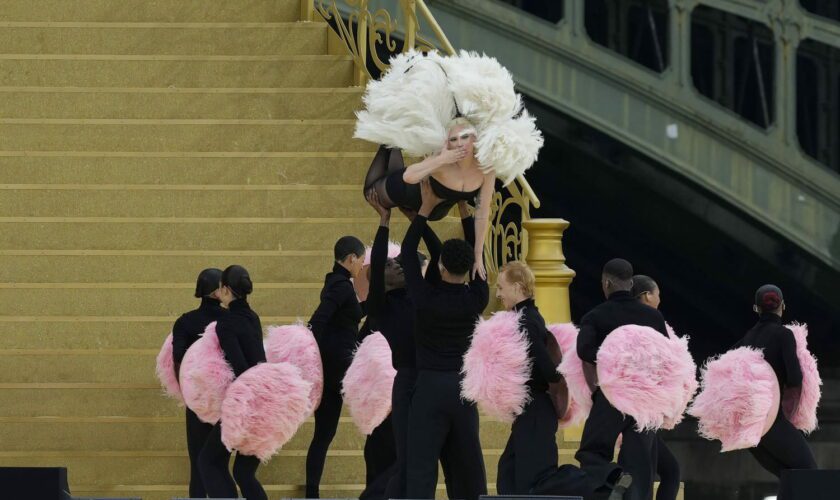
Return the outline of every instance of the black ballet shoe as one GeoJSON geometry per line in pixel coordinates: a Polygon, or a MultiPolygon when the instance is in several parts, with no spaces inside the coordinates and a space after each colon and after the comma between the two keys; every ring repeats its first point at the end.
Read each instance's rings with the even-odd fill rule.
{"type": "Polygon", "coordinates": [[[607,500],[622,500],[626,491],[628,490],[632,483],[632,479],[631,475],[626,473],[622,473],[618,479],[613,485],[612,490],[607,500]]]}

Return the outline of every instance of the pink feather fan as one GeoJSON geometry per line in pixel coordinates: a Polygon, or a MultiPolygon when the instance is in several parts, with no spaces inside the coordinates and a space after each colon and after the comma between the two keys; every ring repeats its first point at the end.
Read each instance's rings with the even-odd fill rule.
{"type": "Polygon", "coordinates": [[[171,398],[176,400],[180,404],[184,404],[184,400],[181,391],[180,385],[176,376],[173,355],[173,336],[171,332],[165,339],[160,351],[156,358],[156,374],[166,395],[171,398]]]}
{"type": "Polygon", "coordinates": [[[221,408],[227,388],[235,378],[233,370],[227,362],[220,346],[216,331],[216,322],[212,322],[207,327],[201,337],[187,350],[180,368],[181,389],[186,405],[204,422],[214,424],[218,422],[221,416],[221,408]]]}
{"type": "Polygon", "coordinates": [[[320,403],[323,389],[323,368],[319,348],[312,332],[302,324],[298,324],[268,327],[265,342],[265,350],[268,363],[288,362],[298,367],[304,380],[311,384],[309,397],[311,409],[310,415],[315,411],[320,403]]]}
{"type": "Polygon", "coordinates": [[[290,440],[307,418],[311,408],[310,395],[312,384],[304,379],[300,369],[290,363],[261,363],[249,369],[238,377],[228,388],[221,409],[222,441],[229,450],[257,457],[264,463],[278,452],[280,448],[290,440]]]}
{"type": "Polygon", "coordinates": [[[795,427],[808,434],[817,428],[817,410],[821,396],[821,388],[822,382],[818,371],[817,360],[809,351],[807,347],[807,340],[808,330],[806,324],[793,323],[786,326],[793,332],[796,343],[796,351],[802,373],[802,384],[800,388],[786,388],[782,395],[782,406],[784,414],[795,427]]]}
{"type": "Polygon", "coordinates": [[[391,351],[389,344],[381,333],[375,332],[366,337],[358,347],[342,382],[342,392],[344,400],[353,421],[362,434],[368,435],[385,420],[391,411],[393,385],[396,371],[392,366],[391,351]]]}
{"type": "Polygon", "coordinates": [[[465,355],[463,363],[462,397],[477,404],[482,411],[504,422],[512,422],[523,410],[529,399],[527,383],[531,374],[531,361],[528,355],[529,341],[526,334],[521,330],[521,315],[515,312],[507,311],[494,313],[488,320],[480,319],[475,329],[470,348],[465,355]]]}
{"type": "Polygon", "coordinates": [[[702,370],[701,390],[687,412],[699,420],[698,433],[708,440],[720,440],[723,452],[756,446],[775,420],[779,405],[779,386],[774,371],[765,360],[761,350],[748,347],[740,347],[708,361],[702,370]]]}
{"type": "Polygon", "coordinates": [[[549,324],[548,329],[554,336],[562,353],[562,359],[558,367],[558,371],[565,379],[569,394],[569,403],[565,414],[559,420],[559,426],[566,427],[582,423],[587,418],[592,405],[592,394],[583,372],[583,361],[578,357],[576,345],[578,330],[572,323],[549,324]]]}
{"type": "Polygon", "coordinates": [[[687,402],[685,392],[695,375],[695,366],[685,344],[674,341],[651,328],[637,325],[625,325],[616,329],[607,336],[597,354],[597,367],[598,383],[605,396],[616,409],[635,418],[637,430],[657,429],[672,426],[682,418],[687,402]]]}

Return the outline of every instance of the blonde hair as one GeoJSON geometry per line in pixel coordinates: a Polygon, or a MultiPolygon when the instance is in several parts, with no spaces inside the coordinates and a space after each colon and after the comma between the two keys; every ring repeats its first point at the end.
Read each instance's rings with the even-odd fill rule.
{"type": "Polygon", "coordinates": [[[455,118],[448,123],[447,128],[447,132],[451,130],[456,127],[461,126],[468,128],[476,129],[475,125],[466,118],[461,116],[455,118]]]}
{"type": "Polygon", "coordinates": [[[535,291],[535,277],[533,272],[528,265],[520,261],[513,261],[503,265],[499,272],[499,275],[504,275],[507,282],[520,285],[525,296],[530,298],[534,297],[535,291]]]}

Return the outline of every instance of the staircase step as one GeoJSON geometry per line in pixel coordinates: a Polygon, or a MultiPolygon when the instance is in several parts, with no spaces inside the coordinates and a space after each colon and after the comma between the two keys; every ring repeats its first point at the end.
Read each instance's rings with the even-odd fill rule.
{"type": "MultiPolygon", "coordinates": [[[[195,306],[191,296],[195,283],[151,284],[136,283],[120,284],[97,283],[93,284],[58,283],[54,284],[0,284],[0,303],[5,303],[4,314],[11,316],[43,316],[94,315],[106,312],[110,315],[135,316],[147,315],[156,316],[175,316],[195,306]]],[[[290,316],[308,319],[317,305],[322,282],[302,283],[268,283],[261,281],[259,276],[254,275],[255,290],[249,300],[256,313],[268,316],[290,316]]],[[[324,266],[324,274],[332,267],[327,261],[324,266]]]]}
{"type": "MultiPolygon", "coordinates": [[[[351,233],[364,241],[373,241],[379,218],[371,217],[364,218],[322,219],[317,218],[255,219],[207,218],[196,219],[174,218],[35,218],[31,217],[15,218],[0,217],[0,250],[24,249],[93,250],[190,250],[321,250],[330,249],[337,238],[351,233]]],[[[431,225],[442,239],[458,236],[463,237],[459,221],[453,217],[431,225]]],[[[401,240],[407,229],[407,221],[400,216],[392,223],[391,232],[395,240],[401,240]]]]}
{"type": "Polygon", "coordinates": [[[110,184],[117,183],[167,185],[192,184],[204,185],[231,184],[356,184],[360,186],[372,157],[369,153],[303,153],[299,152],[277,153],[269,157],[241,155],[235,156],[215,156],[199,153],[189,156],[163,152],[157,156],[145,156],[141,153],[118,155],[104,155],[56,152],[37,155],[5,153],[0,152],[0,183],[18,183],[24,180],[31,183],[110,184]]]}
{"type": "MultiPolygon", "coordinates": [[[[135,419],[121,417],[81,419],[67,418],[0,419],[0,439],[10,446],[4,446],[4,451],[157,451],[183,452],[186,448],[183,415],[178,417],[135,419]],[[15,436],[30,436],[27,442],[15,441],[15,436]],[[95,435],[96,440],[89,438],[95,435]]],[[[337,434],[331,445],[332,450],[363,450],[366,437],[358,431],[349,416],[344,416],[339,423],[337,434]]],[[[510,425],[484,418],[481,422],[480,431],[482,446],[489,449],[504,448],[510,432],[510,425]]],[[[284,450],[307,450],[310,443],[315,422],[311,417],[284,447],[284,450]]]]}
{"type": "Polygon", "coordinates": [[[373,213],[369,205],[365,202],[359,185],[316,186],[296,185],[274,185],[250,186],[246,185],[210,186],[178,186],[168,187],[124,185],[95,186],[61,185],[34,185],[32,189],[22,189],[17,185],[0,185],[0,212],[9,217],[102,217],[107,216],[134,217],[303,217],[315,212],[325,217],[365,217],[373,213]]]}
{"type": "MultiPolygon", "coordinates": [[[[171,330],[177,315],[169,317],[142,317],[72,316],[61,318],[41,316],[29,317],[20,317],[0,316],[0,349],[159,349],[164,338],[171,330]]],[[[264,316],[260,319],[268,325],[273,323],[282,324],[293,322],[295,318],[281,318],[264,316]]],[[[188,307],[197,307],[196,300],[188,307]]]]}
{"type": "Polygon", "coordinates": [[[0,21],[73,22],[95,22],[99,21],[120,22],[279,22],[298,21],[300,17],[300,0],[215,0],[210,9],[206,0],[3,0],[3,8],[0,12],[0,21]]]}
{"type": "Polygon", "coordinates": [[[97,89],[77,88],[1,87],[0,92],[0,116],[7,118],[123,119],[353,119],[353,110],[360,107],[362,88],[242,89],[109,88],[97,89]]]}
{"type": "Polygon", "coordinates": [[[122,417],[179,417],[183,411],[172,400],[165,400],[159,384],[95,384],[89,383],[13,384],[0,383],[0,417],[40,417],[44,416],[79,417],[117,416],[122,417]]]}
{"type": "Polygon", "coordinates": [[[4,264],[0,269],[0,283],[28,282],[32,283],[61,281],[81,283],[90,282],[106,282],[127,283],[148,281],[153,268],[155,275],[175,282],[188,282],[194,279],[199,270],[208,267],[223,267],[228,263],[234,261],[246,267],[252,275],[266,282],[306,282],[325,273],[333,257],[331,249],[306,253],[270,251],[249,255],[244,252],[228,252],[223,254],[200,252],[176,255],[154,251],[146,252],[87,252],[83,253],[34,251],[25,255],[15,255],[0,250],[0,256],[4,264]]]}
{"type": "Polygon", "coordinates": [[[340,119],[324,120],[126,120],[0,119],[0,150],[60,151],[64,150],[81,151],[278,151],[368,151],[374,155],[376,148],[372,143],[352,138],[355,120],[340,119]]]}
{"type": "Polygon", "coordinates": [[[240,88],[245,87],[345,87],[352,85],[353,71],[352,57],[347,56],[313,55],[281,56],[164,56],[88,55],[55,56],[23,55],[0,55],[0,86],[93,87],[179,87],[183,88],[210,87],[240,88]]]}
{"type": "MultiPolygon", "coordinates": [[[[95,486],[107,486],[115,484],[179,484],[186,483],[190,477],[186,451],[178,452],[0,452],[0,466],[27,466],[35,462],[41,466],[66,466],[73,483],[95,486]]],[[[258,469],[257,478],[269,484],[284,484],[299,485],[305,482],[305,450],[281,451],[270,462],[258,469]]],[[[328,455],[322,479],[323,484],[356,484],[363,481],[365,467],[361,450],[331,450],[328,455]]],[[[495,483],[498,458],[502,450],[485,449],[484,453],[488,483],[495,483]]],[[[561,463],[570,463],[569,456],[561,455],[561,463]]]]}
{"type": "Polygon", "coordinates": [[[0,23],[0,52],[7,54],[90,54],[139,55],[318,55],[327,53],[327,31],[330,27],[324,23],[298,23],[244,24],[222,23],[215,24],[195,23],[38,23],[0,23]]]}

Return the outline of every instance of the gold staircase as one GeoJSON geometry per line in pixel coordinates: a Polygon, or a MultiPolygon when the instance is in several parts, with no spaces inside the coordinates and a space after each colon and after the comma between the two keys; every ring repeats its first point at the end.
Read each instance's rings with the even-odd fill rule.
{"type": "MultiPolygon", "coordinates": [[[[324,22],[310,22],[312,7],[304,0],[5,0],[0,9],[0,304],[0,466],[67,466],[72,492],[77,495],[137,496],[154,500],[186,495],[188,472],[182,410],[163,396],[154,376],[154,356],[177,315],[196,306],[191,294],[195,275],[201,268],[239,263],[249,268],[256,282],[252,303],[266,325],[307,318],[314,308],[323,275],[331,266],[331,244],[344,233],[371,240],[378,221],[363,201],[359,186],[374,147],[352,139],[353,111],[359,106],[361,90],[354,85],[353,59],[330,42],[330,28],[324,22]]],[[[325,497],[357,496],[364,483],[363,439],[345,416],[328,458],[321,491],[325,497]]],[[[272,498],[302,495],[305,457],[312,421],[258,474],[272,498]]],[[[507,436],[507,425],[485,420],[481,428],[491,486],[495,481],[495,465],[507,436]]],[[[393,232],[398,239],[407,225],[396,216],[393,232]]],[[[443,233],[458,231],[456,220],[440,224],[443,233]]]]}

